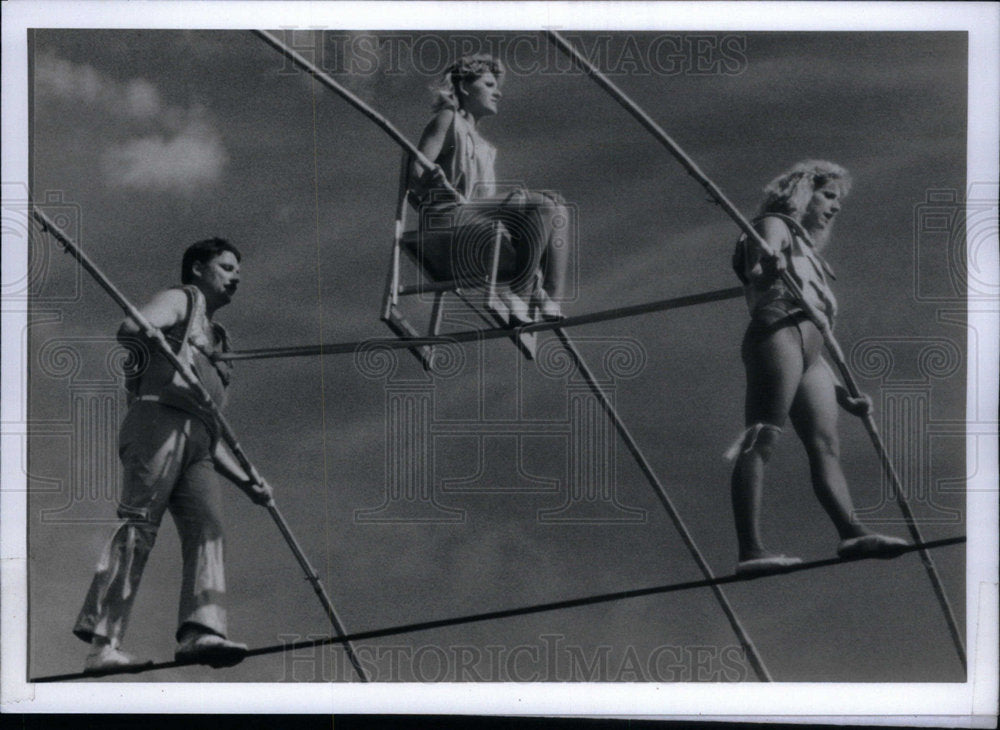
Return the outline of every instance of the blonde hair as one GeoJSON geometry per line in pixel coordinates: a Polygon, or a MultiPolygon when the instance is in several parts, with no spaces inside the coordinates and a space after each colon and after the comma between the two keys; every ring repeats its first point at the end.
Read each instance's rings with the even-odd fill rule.
{"type": "Polygon", "coordinates": [[[838,183],[842,196],[846,196],[850,190],[852,182],[848,171],[835,163],[821,160],[806,160],[798,163],[774,179],[764,188],[765,198],[760,208],[760,213],[781,213],[798,218],[804,213],[814,192],[833,180],[838,183]]]}
{"type": "Polygon", "coordinates": [[[435,112],[444,109],[458,110],[460,106],[457,94],[457,90],[461,82],[474,81],[487,73],[493,73],[499,83],[504,72],[500,60],[488,54],[475,54],[461,57],[444,72],[443,76],[432,88],[435,97],[432,107],[435,112]]]}

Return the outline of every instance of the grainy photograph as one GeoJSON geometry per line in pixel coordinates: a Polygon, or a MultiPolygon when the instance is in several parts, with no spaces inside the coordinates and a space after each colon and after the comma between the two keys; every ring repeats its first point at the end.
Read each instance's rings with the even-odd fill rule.
{"type": "MultiPolygon", "coordinates": [[[[674,25],[666,3],[633,22],[574,24],[572,17],[509,31],[519,7],[502,5],[496,18],[423,22],[368,10],[365,27],[330,5],[310,20],[269,9],[268,24],[226,29],[219,22],[27,23],[18,36],[25,87],[20,134],[22,176],[4,169],[4,600],[18,591],[17,685],[51,693],[166,691],[189,699],[206,690],[280,711],[296,691],[376,685],[369,712],[392,705],[377,698],[472,690],[574,697],[629,697],[647,715],[690,714],[709,695],[723,698],[716,715],[798,714],[780,701],[754,712],[762,683],[808,684],[822,716],[834,683],[858,689],[863,716],[879,686],[907,687],[891,714],[956,715],[949,701],[990,676],[995,710],[996,652],[977,627],[984,618],[995,639],[997,184],[994,162],[973,161],[984,120],[972,111],[977,37],[962,27],[840,30],[724,26],[703,13],[674,25]]],[[[5,658],[15,617],[4,613],[5,658]]]]}

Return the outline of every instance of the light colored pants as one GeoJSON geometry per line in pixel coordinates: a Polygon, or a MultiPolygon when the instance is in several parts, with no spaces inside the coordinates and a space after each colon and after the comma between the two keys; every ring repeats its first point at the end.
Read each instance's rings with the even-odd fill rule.
{"type": "Polygon", "coordinates": [[[88,643],[96,634],[118,644],[123,636],[147,558],[153,546],[164,512],[169,509],[178,530],[182,547],[183,573],[178,621],[178,637],[185,624],[197,625],[225,637],[226,615],[222,602],[225,590],[220,489],[212,458],[213,441],[205,423],[188,413],[152,402],[140,401],[133,404],[122,425],[119,437],[119,453],[126,473],[117,515],[123,520],[102,553],[90,589],[72,632],[88,643]]]}

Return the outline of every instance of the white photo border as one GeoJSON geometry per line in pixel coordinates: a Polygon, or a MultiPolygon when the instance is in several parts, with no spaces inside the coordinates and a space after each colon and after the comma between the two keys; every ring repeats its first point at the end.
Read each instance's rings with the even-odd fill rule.
{"type": "MultiPolygon", "coordinates": [[[[3,315],[2,486],[0,497],[2,568],[2,668],[0,707],[4,712],[120,712],[415,713],[596,716],[876,723],[995,727],[997,708],[997,452],[969,452],[967,596],[969,679],[965,684],[728,684],[723,688],[709,684],[401,684],[381,685],[335,684],[280,685],[264,684],[93,683],[27,684],[27,571],[24,413],[26,313],[5,308],[3,315]]],[[[28,180],[27,28],[243,28],[322,27],[344,29],[530,29],[617,30],[667,28],[671,30],[953,30],[969,32],[968,181],[998,181],[998,36],[1000,5],[994,3],[792,2],[677,3],[461,2],[431,3],[329,2],[291,3],[212,0],[208,2],[84,2],[9,0],[3,3],[3,183],[28,180]]],[[[990,335],[969,372],[969,390],[996,418],[998,361],[998,303],[969,308],[969,329],[990,335]]],[[[20,280],[28,268],[24,247],[10,247],[3,241],[3,281],[20,280]]]]}

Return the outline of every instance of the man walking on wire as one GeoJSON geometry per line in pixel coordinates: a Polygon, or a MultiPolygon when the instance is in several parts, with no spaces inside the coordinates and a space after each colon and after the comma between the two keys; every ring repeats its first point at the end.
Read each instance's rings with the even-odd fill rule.
{"type": "MultiPolygon", "coordinates": [[[[120,326],[117,339],[138,355],[127,382],[130,406],[119,433],[119,452],[124,469],[124,482],[117,514],[122,520],[103,552],[73,633],[92,645],[84,670],[94,672],[142,664],[120,647],[140,580],[165,510],[170,510],[181,540],[183,568],[175,659],[229,667],[243,660],[248,647],[227,639],[220,492],[217,474],[229,479],[257,503],[266,504],[272,496],[269,484],[253,482],[220,440],[215,414],[154,347],[152,357],[141,356],[148,349],[135,346],[144,334],[130,318],[120,326]]],[[[240,281],[240,252],[225,239],[215,238],[193,244],[183,253],[181,285],[160,291],[139,311],[153,327],[160,329],[177,356],[191,368],[218,408],[222,409],[231,366],[214,356],[229,349],[225,329],[212,319],[216,311],[230,302],[240,281]]]]}

